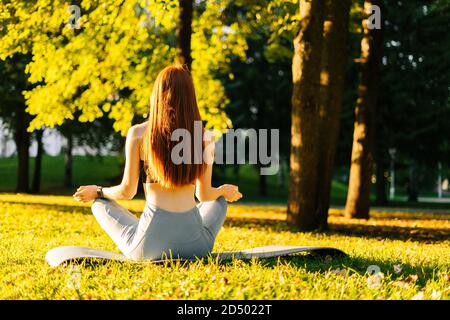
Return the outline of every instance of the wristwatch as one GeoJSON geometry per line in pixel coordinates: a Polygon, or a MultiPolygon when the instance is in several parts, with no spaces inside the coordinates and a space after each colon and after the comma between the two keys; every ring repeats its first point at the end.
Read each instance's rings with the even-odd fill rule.
{"type": "Polygon", "coordinates": [[[97,198],[104,198],[103,189],[103,187],[101,186],[97,186],[97,198]]]}

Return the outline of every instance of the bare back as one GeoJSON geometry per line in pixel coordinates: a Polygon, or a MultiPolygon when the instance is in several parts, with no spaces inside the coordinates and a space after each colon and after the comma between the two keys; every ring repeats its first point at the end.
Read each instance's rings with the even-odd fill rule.
{"type": "MultiPolygon", "coordinates": [[[[190,210],[196,205],[195,198],[195,185],[193,184],[175,188],[168,189],[161,186],[157,183],[144,183],[144,188],[146,200],[147,201],[160,208],[168,211],[177,212],[184,212],[190,210]]],[[[134,126],[136,135],[139,142],[139,161],[144,159],[141,146],[145,131],[147,127],[147,122],[134,126]]]]}

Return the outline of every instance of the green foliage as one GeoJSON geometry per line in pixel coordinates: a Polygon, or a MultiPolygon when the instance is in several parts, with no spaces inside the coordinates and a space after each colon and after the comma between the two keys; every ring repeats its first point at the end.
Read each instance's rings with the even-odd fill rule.
{"type": "MultiPolygon", "coordinates": [[[[385,46],[383,52],[381,89],[379,113],[379,135],[378,148],[385,150],[384,155],[388,158],[387,148],[397,148],[397,160],[407,166],[410,160],[414,160],[425,166],[436,168],[438,162],[447,163],[450,159],[450,142],[448,132],[450,113],[450,90],[449,86],[450,72],[450,35],[449,31],[450,11],[450,4],[446,1],[431,2],[427,1],[404,1],[396,3],[386,2],[384,10],[384,40],[385,46]]],[[[431,176],[434,181],[434,172],[428,171],[424,178],[431,176]]]]}
{"type": "MultiPolygon", "coordinates": [[[[85,0],[79,3],[81,8],[80,29],[69,28],[67,23],[69,18],[68,3],[62,0],[52,1],[40,0],[3,2],[0,6],[0,24],[4,26],[0,43],[0,58],[4,59],[18,53],[31,53],[34,60],[27,66],[30,82],[37,84],[35,88],[24,92],[30,114],[35,115],[29,129],[34,130],[44,126],[61,126],[67,119],[90,122],[106,113],[114,120],[114,129],[125,134],[135,115],[147,117],[149,96],[155,76],[165,66],[173,62],[175,57],[175,30],[178,13],[177,1],[150,0],[148,10],[144,10],[146,1],[124,0],[95,1],[85,0]]],[[[223,110],[227,102],[221,83],[214,78],[214,72],[226,65],[229,54],[243,55],[246,45],[235,26],[228,26],[235,32],[224,35],[222,22],[216,17],[221,13],[217,8],[229,5],[229,0],[206,3],[206,8],[201,14],[194,16],[192,54],[194,58],[193,73],[201,112],[209,127],[224,128],[231,125],[223,110]]]]}
{"type": "Polygon", "coordinates": [[[230,61],[232,73],[229,77],[221,77],[226,90],[226,94],[230,99],[226,111],[235,126],[239,128],[272,128],[280,130],[280,153],[283,158],[288,155],[290,147],[290,120],[291,80],[292,41],[298,21],[298,1],[281,1],[243,0],[236,1],[223,12],[222,16],[225,21],[237,23],[248,44],[244,59],[240,56],[232,56],[230,61]]]}
{"type": "Polygon", "coordinates": [[[218,1],[205,1],[204,5],[203,12],[196,17],[193,22],[192,49],[193,64],[192,64],[194,84],[196,88],[196,92],[201,115],[203,120],[207,120],[207,127],[211,128],[224,129],[232,126],[231,122],[224,111],[225,107],[229,102],[221,82],[214,75],[219,72],[226,74],[230,73],[229,64],[231,55],[237,56],[242,58],[245,57],[245,52],[247,45],[237,23],[226,24],[221,20],[223,10],[234,2],[230,0],[220,0],[218,1]]]}
{"type": "Polygon", "coordinates": [[[271,61],[290,60],[292,56],[292,40],[297,28],[299,19],[298,0],[272,0],[268,1],[262,0],[240,0],[234,2],[232,6],[229,6],[223,14],[228,21],[236,21],[239,25],[241,31],[247,38],[260,38],[264,34],[266,38],[266,47],[264,51],[267,60],[271,61]]]}
{"type": "MultiPolygon", "coordinates": [[[[390,159],[388,149],[397,148],[396,170],[398,186],[403,186],[407,176],[409,164],[412,158],[427,168],[420,177],[421,189],[435,188],[435,182],[437,162],[448,163],[450,155],[450,146],[448,130],[450,116],[449,91],[450,70],[449,39],[450,4],[446,1],[429,1],[423,0],[391,2],[386,0],[382,2],[381,13],[383,37],[383,58],[381,62],[381,77],[377,115],[376,144],[377,162],[387,163],[390,159]]],[[[354,109],[359,67],[354,61],[360,54],[360,16],[362,1],[354,1],[351,16],[350,33],[349,67],[347,71],[345,96],[337,158],[338,165],[348,165],[351,149],[354,119],[354,109]]]]}

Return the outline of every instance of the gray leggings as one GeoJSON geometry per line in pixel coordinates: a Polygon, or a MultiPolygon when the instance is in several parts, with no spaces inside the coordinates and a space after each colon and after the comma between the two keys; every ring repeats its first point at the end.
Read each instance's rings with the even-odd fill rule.
{"type": "Polygon", "coordinates": [[[103,199],[96,199],[92,206],[92,212],[101,226],[117,245],[124,255],[133,260],[142,260],[146,259],[155,260],[170,258],[194,259],[206,256],[212,251],[215,239],[225,219],[227,208],[227,201],[221,197],[214,201],[203,202],[189,211],[178,213],[167,211],[157,207],[147,202],[144,211],[139,219],[115,201],[103,199]]]}

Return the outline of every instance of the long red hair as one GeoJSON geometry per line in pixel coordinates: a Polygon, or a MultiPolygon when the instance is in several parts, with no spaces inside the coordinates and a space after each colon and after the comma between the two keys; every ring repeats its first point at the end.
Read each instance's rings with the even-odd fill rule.
{"type": "Polygon", "coordinates": [[[193,183],[202,175],[206,168],[202,155],[203,146],[203,125],[201,131],[202,150],[194,149],[194,121],[201,121],[201,119],[197,104],[193,82],[189,70],[185,65],[177,64],[166,67],[160,72],[155,81],[150,101],[150,109],[147,129],[142,144],[147,173],[154,181],[167,188],[177,187],[193,183]],[[170,140],[174,129],[186,129],[191,134],[191,163],[174,164],[171,158],[172,149],[179,142],[170,140]],[[200,157],[201,161],[194,161],[194,157],[200,157]]]}

